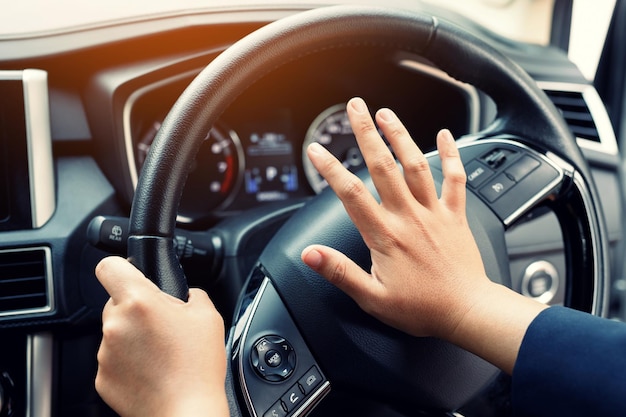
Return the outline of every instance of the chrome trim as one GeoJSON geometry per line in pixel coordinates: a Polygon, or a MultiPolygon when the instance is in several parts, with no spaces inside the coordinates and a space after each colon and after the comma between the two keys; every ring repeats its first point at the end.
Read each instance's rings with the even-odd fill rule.
{"type": "Polygon", "coordinates": [[[577,142],[580,147],[611,155],[618,155],[618,149],[617,140],[609,117],[603,102],[594,86],[589,84],[537,81],[538,87],[543,90],[581,93],[582,96],[588,107],[593,120],[598,132],[600,143],[582,138],[576,138],[577,142]]]}
{"type": "Polygon", "coordinates": [[[550,262],[543,260],[533,262],[526,267],[521,282],[521,293],[525,296],[533,299],[544,304],[550,302],[556,294],[559,287],[560,278],[556,267],[550,262]],[[528,285],[531,279],[535,274],[541,272],[550,277],[552,281],[550,287],[544,292],[538,296],[533,296],[528,290],[528,285]]]}
{"type": "Polygon", "coordinates": [[[46,71],[35,69],[24,69],[26,70],[0,71],[0,80],[21,80],[23,92],[25,125],[29,176],[29,190],[31,209],[31,223],[33,228],[42,227],[52,216],[56,208],[56,200],[52,146],[50,128],[50,122],[49,103],[46,71]]]}
{"type": "Polygon", "coordinates": [[[40,70],[26,68],[23,72],[23,84],[25,115],[28,150],[32,220],[33,227],[38,228],[44,225],[52,216],[55,210],[56,197],[55,191],[54,168],[52,150],[49,103],[47,81],[47,72],[40,70]]]}
{"type": "Polygon", "coordinates": [[[127,158],[128,167],[133,189],[137,187],[138,173],[135,161],[135,153],[132,139],[131,120],[131,114],[133,106],[136,102],[143,94],[185,79],[196,76],[200,70],[191,70],[159,81],[140,88],[135,91],[129,96],[124,105],[122,113],[122,121],[123,125],[124,141],[127,158]]]}
{"type": "Polygon", "coordinates": [[[26,385],[26,417],[50,417],[52,413],[53,360],[53,350],[54,340],[51,333],[38,333],[27,336],[26,369],[27,378],[26,385]]]}
{"type": "Polygon", "coordinates": [[[293,413],[291,417],[298,417],[307,415],[311,410],[315,404],[327,395],[330,391],[330,383],[328,380],[312,394],[310,398],[305,401],[295,413],[293,413]]]}
{"type": "MultiPolygon", "coordinates": [[[[247,337],[254,313],[255,313],[261,300],[263,293],[269,284],[269,280],[266,276],[261,284],[251,306],[246,310],[246,323],[239,342],[239,350],[243,345],[247,337]]],[[[239,352],[238,365],[239,380],[246,406],[252,417],[258,417],[252,404],[252,400],[247,386],[245,376],[243,371],[244,367],[243,359],[245,355],[241,352],[239,352]]]]}
{"type": "Polygon", "coordinates": [[[459,89],[466,97],[469,105],[470,117],[468,129],[469,129],[468,134],[477,133],[480,126],[480,112],[481,108],[480,103],[480,98],[477,89],[472,85],[456,80],[445,72],[437,68],[412,59],[402,59],[397,63],[401,66],[432,77],[449,84],[459,89]]]}
{"type": "Polygon", "coordinates": [[[15,252],[20,252],[42,250],[44,251],[45,269],[46,276],[45,276],[47,296],[47,305],[42,307],[29,309],[6,311],[0,311],[0,320],[5,317],[14,316],[21,316],[25,315],[47,313],[53,311],[55,307],[54,286],[51,251],[49,247],[43,246],[41,247],[24,248],[16,249],[0,250],[0,253],[15,252]]]}

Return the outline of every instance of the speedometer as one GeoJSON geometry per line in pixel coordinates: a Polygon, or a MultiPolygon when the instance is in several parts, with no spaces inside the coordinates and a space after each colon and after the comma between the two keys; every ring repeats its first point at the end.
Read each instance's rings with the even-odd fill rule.
{"type": "Polygon", "coordinates": [[[348,118],[345,104],[337,104],[325,110],[313,121],[306,134],[303,146],[303,163],[305,174],[309,183],[313,190],[317,193],[321,192],[328,184],[324,179],[317,171],[305,153],[307,148],[312,142],[317,142],[327,148],[331,153],[337,157],[348,170],[355,172],[365,167],[365,162],[359,149],[348,118]]]}

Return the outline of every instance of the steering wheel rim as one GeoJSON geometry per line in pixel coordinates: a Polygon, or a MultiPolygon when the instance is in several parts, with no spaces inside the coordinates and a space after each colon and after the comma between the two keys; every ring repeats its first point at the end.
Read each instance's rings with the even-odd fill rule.
{"type": "MultiPolygon", "coordinates": [[[[595,203],[597,196],[588,167],[569,130],[559,113],[526,73],[492,48],[454,26],[427,15],[376,7],[334,6],[298,14],[266,26],[248,36],[228,49],[201,72],[180,97],[165,120],[153,144],[140,176],[132,206],[129,245],[129,259],[165,291],[186,300],[188,290],[185,277],[172,246],[177,208],[190,164],[207,131],[235,98],[264,75],[293,60],[330,48],[352,47],[356,45],[383,47],[419,54],[455,78],[473,85],[488,94],[496,103],[498,114],[494,122],[476,136],[481,138],[506,137],[530,144],[565,161],[576,189],[581,191],[578,206],[569,200],[558,209],[580,217],[576,210],[585,210],[585,221],[561,221],[570,230],[580,230],[578,238],[584,233],[591,241],[591,246],[571,249],[568,258],[579,256],[585,260],[584,273],[592,272],[593,278],[591,301],[586,295],[569,297],[572,305],[599,314],[603,312],[603,283],[606,279],[608,250],[601,214],[595,203]]],[[[429,406],[451,409],[458,405],[459,397],[443,401],[433,401],[429,406]]],[[[273,277],[281,294],[294,294],[293,290],[280,288],[280,279],[273,277]]],[[[268,254],[281,253],[280,237],[268,254]]],[[[266,266],[271,263],[266,253],[260,260],[266,266]]],[[[447,350],[448,345],[436,349],[447,350]]],[[[290,307],[292,313],[298,308],[290,307]]]]}

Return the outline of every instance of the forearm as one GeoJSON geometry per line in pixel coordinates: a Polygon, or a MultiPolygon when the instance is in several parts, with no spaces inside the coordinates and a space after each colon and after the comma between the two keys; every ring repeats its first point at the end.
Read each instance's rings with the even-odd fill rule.
{"type": "Polygon", "coordinates": [[[513,370],[522,341],[530,324],[547,306],[531,299],[525,297],[504,286],[490,282],[486,282],[469,296],[474,298],[471,303],[472,307],[467,312],[460,323],[446,339],[455,344],[479,356],[495,365],[510,375],[513,370]]]}

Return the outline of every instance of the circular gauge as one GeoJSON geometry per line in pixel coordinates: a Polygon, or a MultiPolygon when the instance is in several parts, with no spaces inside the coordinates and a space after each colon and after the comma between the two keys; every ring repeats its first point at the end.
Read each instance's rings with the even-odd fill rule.
{"type": "Polygon", "coordinates": [[[329,150],[333,155],[339,159],[348,170],[355,172],[365,167],[365,163],[350,125],[345,104],[337,104],[323,111],[313,122],[307,131],[303,145],[303,163],[305,174],[312,189],[317,193],[321,192],[327,185],[326,181],[317,171],[305,153],[308,145],[314,142],[318,142],[329,150]]]}
{"type": "MultiPolygon", "coordinates": [[[[243,166],[243,151],[238,137],[234,131],[227,129],[222,126],[216,125],[209,131],[198,152],[195,160],[191,166],[179,208],[179,221],[186,222],[192,222],[198,218],[207,215],[209,210],[227,205],[234,196],[234,190],[240,185],[243,166]]],[[[146,133],[137,146],[137,158],[139,165],[143,163],[160,124],[156,122],[151,134],[146,133]]]]}

